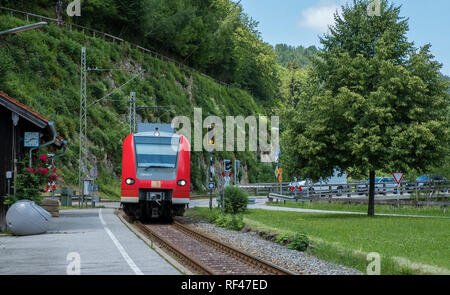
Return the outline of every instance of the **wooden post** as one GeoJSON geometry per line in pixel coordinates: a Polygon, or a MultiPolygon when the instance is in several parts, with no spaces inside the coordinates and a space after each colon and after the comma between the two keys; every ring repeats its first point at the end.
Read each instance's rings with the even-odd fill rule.
{"type": "Polygon", "coordinates": [[[416,198],[416,202],[418,202],[418,184],[419,183],[415,182],[415,186],[416,198]]]}

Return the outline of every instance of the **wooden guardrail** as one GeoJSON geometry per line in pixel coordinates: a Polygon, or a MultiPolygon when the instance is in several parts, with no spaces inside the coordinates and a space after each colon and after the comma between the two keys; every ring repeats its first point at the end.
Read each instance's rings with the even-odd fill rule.
{"type": "Polygon", "coordinates": [[[92,34],[93,37],[102,37],[106,40],[107,39],[111,39],[113,43],[118,42],[126,43],[135,48],[153,56],[164,61],[170,62],[181,68],[186,68],[212,80],[217,83],[225,86],[232,87],[232,86],[225,82],[214,78],[172,58],[166,56],[152,50],[143,47],[125,40],[122,38],[103,32],[90,28],[79,25],[73,23],[63,22],[59,22],[58,19],[35,14],[14,9],[6,7],[0,6],[0,11],[9,12],[10,16],[20,15],[25,17],[28,22],[32,19],[38,19],[41,21],[45,20],[51,22],[57,23],[61,26],[66,27],[71,31],[76,30],[80,31],[84,33],[88,32],[92,34]]]}

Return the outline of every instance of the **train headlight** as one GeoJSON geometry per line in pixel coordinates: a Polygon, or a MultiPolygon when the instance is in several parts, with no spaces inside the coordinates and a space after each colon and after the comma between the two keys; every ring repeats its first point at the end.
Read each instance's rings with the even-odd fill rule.
{"type": "Polygon", "coordinates": [[[179,179],[177,183],[178,185],[184,187],[182,186],[186,186],[187,183],[186,180],[182,179],[180,181],[179,179]]]}
{"type": "Polygon", "coordinates": [[[136,181],[132,178],[127,178],[125,181],[126,184],[129,185],[133,185],[135,182],[136,181]]]}

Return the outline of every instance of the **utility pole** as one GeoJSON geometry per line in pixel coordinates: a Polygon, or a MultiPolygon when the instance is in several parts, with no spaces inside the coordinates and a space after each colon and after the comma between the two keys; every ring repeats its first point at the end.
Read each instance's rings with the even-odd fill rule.
{"type": "Polygon", "coordinates": [[[130,92],[130,108],[129,112],[130,130],[130,134],[135,132],[136,128],[136,101],[135,97],[136,93],[134,92],[130,92]]]}
{"type": "Polygon", "coordinates": [[[80,91],[80,120],[79,159],[79,175],[78,179],[79,189],[79,196],[82,197],[79,201],[79,206],[84,200],[84,192],[83,187],[84,179],[87,174],[87,109],[86,105],[87,97],[87,80],[86,57],[86,48],[82,46],[81,53],[81,68],[80,91]]]}

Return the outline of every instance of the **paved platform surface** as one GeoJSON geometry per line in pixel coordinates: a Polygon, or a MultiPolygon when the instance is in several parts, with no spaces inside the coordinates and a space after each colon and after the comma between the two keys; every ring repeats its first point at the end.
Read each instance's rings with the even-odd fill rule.
{"type": "Polygon", "coordinates": [[[60,217],[52,219],[51,229],[45,234],[19,237],[9,236],[0,236],[0,274],[55,275],[67,275],[67,270],[72,271],[77,269],[73,267],[73,258],[67,260],[68,254],[72,252],[79,253],[80,261],[80,273],[94,275],[132,275],[136,274],[155,275],[175,275],[180,273],[126,227],[114,213],[114,209],[110,208],[97,209],[65,210],[60,212],[60,217]]]}

